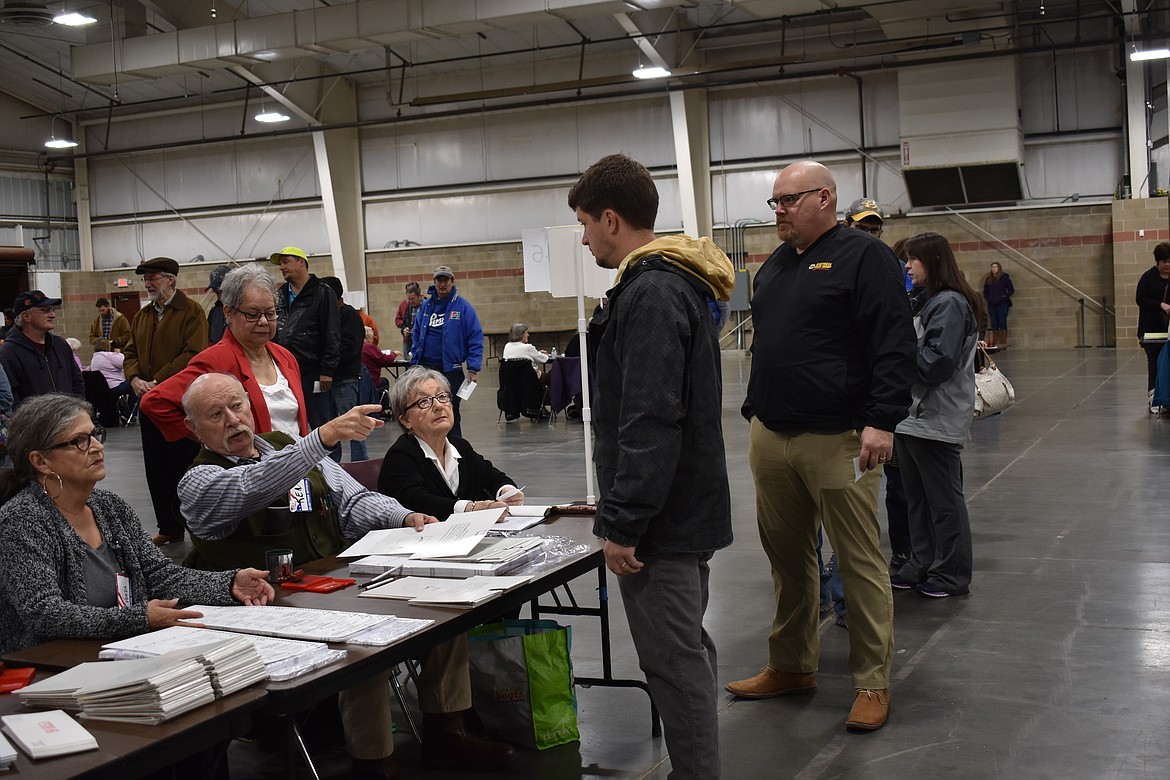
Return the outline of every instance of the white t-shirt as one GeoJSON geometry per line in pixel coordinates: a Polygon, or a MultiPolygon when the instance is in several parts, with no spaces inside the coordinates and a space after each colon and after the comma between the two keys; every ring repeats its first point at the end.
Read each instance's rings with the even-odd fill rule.
{"type": "Polygon", "coordinates": [[[299,407],[295,396],[286,378],[274,364],[276,369],[277,381],[275,385],[260,385],[270,416],[273,430],[283,432],[295,439],[301,436],[299,421],[299,407]]]}
{"type": "Polygon", "coordinates": [[[505,344],[502,355],[502,359],[507,360],[526,358],[538,364],[545,364],[550,358],[532,345],[524,342],[509,342],[505,344]]]}

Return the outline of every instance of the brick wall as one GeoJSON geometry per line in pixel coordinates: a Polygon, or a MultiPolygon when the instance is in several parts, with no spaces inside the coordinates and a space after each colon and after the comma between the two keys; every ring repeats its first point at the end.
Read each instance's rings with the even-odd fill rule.
{"type": "MultiPolygon", "coordinates": [[[[524,293],[522,245],[517,242],[435,248],[415,247],[367,253],[367,272],[369,311],[379,324],[384,348],[393,348],[396,343],[394,317],[404,296],[404,285],[412,280],[418,282],[424,294],[432,282],[434,268],[447,264],[454,272],[456,289],[475,307],[485,334],[505,334],[515,322],[525,322],[533,333],[530,341],[540,347],[552,346],[551,337],[541,336],[540,331],[568,331],[576,329],[577,307],[576,298],[554,298],[547,292],[524,293]]],[[[587,318],[597,303],[596,299],[587,299],[585,311],[587,318]]],[[[560,338],[560,349],[564,348],[566,339],[560,338]]]]}
{"type": "Polygon", "coordinates": [[[1113,210],[1114,299],[1118,301],[1117,322],[1117,334],[1119,346],[1136,349],[1139,335],[1137,331],[1138,310],[1134,298],[1137,281],[1143,273],[1154,265],[1152,251],[1157,243],[1169,240],[1168,219],[1170,212],[1166,198],[1114,201],[1113,210]]]}
{"type": "MultiPolygon", "coordinates": [[[[1072,205],[1056,208],[975,212],[962,215],[940,214],[889,218],[882,240],[891,245],[899,239],[928,231],[938,232],[950,239],[957,260],[969,283],[979,292],[992,262],[999,262],[1012,279],[1016,290],[1009,316],[1009,343],[1032,347],[1074,347],[1079,341],[1078,299],[1083,296],[1098,300],[1106,296],[1111,309],[1119,299],[1132,301],[1133,282],[1129,283],[1128,294],[1115,288],[1113,270],[1114,217],[1112,204],[1072,205]],[[1081,292],[1076,292],[1057,281],[1057,277],[1081,292]]],[[[753,273],[778,243],[774,228],[753,228],[745,238],[749,254],[749,269],[753,273]]],[[[1096,345],[1101,341],[1101,319],[1096,310],[1086,307],[1086,343],[1096,345]]],[[[1115,336],[1112,314],[1107,321],[1111,340],[1115,336]]],[[[1137,319],[1123,313],[1122,325],[1137,319]]],[[[1165,202],[1161,223],[1165,225],[1165,202]]]]}
{"type": "MultiPolygon", "coordinates": [[[[75,336],[82,344],[80,354],[87,365],[92,355],[88,337],[90,324],[96,315],[95,301],[102,297],[112,301],[114,293],[138,293],[143,303],[147,298],[141,278],[132,269],[122,268],[113,270],[86,272],[63,272],[61,276],[63,304],[58,312],[57,325],[54,334],[63,337],[75,336]],[[118,278],[130,279],[129,288],[117,288],[118,278]]],[[[215,303],[214,293],[205,290],[211,272],[220,263],[211,263],[200,265],[182,265],[178,277],[178,288],[208,309],[215,303]]],[[[321,261],[313,258],[312,271],[323,276],[333,273],[328,258],[321,261]]],[[[279,285],[282,281],[278,267],[272,264],[270,270],[279,285]]]]}
{"type": "MultiPolygon", "coordinates": [[[[1134,348],[1137,313],[1132,300],[1137,277],[1152,264],[1152,248],[1157,242],[1170,239],[1167,203],[1164,198],[1017,210],[970,212],[964,215],[936,214],[889,218],[883,238],[888,243],[925,231],[936,231],[950,238],[960,265],[972,285],[979,289],[992,261],[999,262],[1011,276],[1017,291],[1009,317],[1010,344],[1032,347],[1073,347],[1079,342],[1078,298],[1106,299],[1117,316],[1107,318],[1108,336],[1123,348],[1134,348]]],[[[539,331],[570,331],[576,327],[576,299],[554,299],[547,293],[524,293],[522,247],[520,242],[445,247],[415,247],[374,251],[367,254],[368,307],[383,333],[383,348],[396,347],[394,318],[406,281],[418,281],[425,291],[436,265],[448,265],[455,271],[457,288],[476,308],[487,334],[505,334],[514,322],[526,322],[535,333],[533,342],[548,347],[553,341],[539,331]]],[[[128,268],[115,271],[63,273],[62,280],[65,302],[59,317],[58,335],[73,335],[83,342],[83,358],[89,359],[87,332],[94,313],[93,301],[116,290],[115,278],[130,277],[133,290],[142,291],[141,281],[128,268]]],[[[748,269],[753,273],[777,245],[775,229],[766,225],[747,230],[748,269]]],[[[181,289],[209,308],[214,299],[202,290],[215,263],[183,267],[179,278],[181,289]]],[[[1097,345],[1101,340],[1101,318],[1094,308],[1086,308],[1086,344],[1097,345]]],[[[329,257],[313,257],[310,269],[320,277],[333,273],[329,257]]],[[[597,301],[590,299],[585,306],[587,316],[597,301]]]]}

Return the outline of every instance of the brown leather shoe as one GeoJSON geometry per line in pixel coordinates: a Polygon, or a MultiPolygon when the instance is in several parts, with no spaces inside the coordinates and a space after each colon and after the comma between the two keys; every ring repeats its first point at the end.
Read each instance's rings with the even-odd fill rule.
{"type": "Polygon", "coordinates": [[[154,536],[152,540],[156,546],[161,546],[170,543],[182,542],[185,536],[181,533],[177,535],[168,535],[159,533],[159,534],[154,536]]]}
{"type": "Polygon", "coordinates": [[[351,758],[352,766],[352,780],[406,780],[405,776],[398,767],[392,755],[384,758],[370,760],[351,758]]]}
{"type": "Polygon", "coordinates": [[[797,673],[778,671],[766,666],[756,675],[749,679],[732,682],[725,686],[725,690],[740,698],[751,699],[762,699],[797,693],[807,693],[815,691],[817,687],[815,673],[797,673]]]}
{"type": "Polygon", "coordinates": [[[424,714],[421,759],[422,766],[431,769],[457,769],[475,771],[501,771],[517,756],[516,749],[509,744],[476,734],[469,729],[466,717],[471,710],[437,714],[424,714]]]}
{"type": "Polygon", "coordinates": [[[855,700],[845,724],[849,731],[874,731],[884,726],[888,719],[890,706],[889,688],[881,689],[858,689],[855,700]]]}

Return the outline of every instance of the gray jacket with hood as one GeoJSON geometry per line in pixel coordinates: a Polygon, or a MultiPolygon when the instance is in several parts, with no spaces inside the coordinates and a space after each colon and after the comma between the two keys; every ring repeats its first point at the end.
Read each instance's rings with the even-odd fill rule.
{"type": "Polygon", "coordinates": [[[966,299],[957,291],[945,290],[915,306],[914,324],[918,339],[916,355],[917,375],[912,388],[912,400],[908,416],[895,428],[898,434],[951,443],[964,444],[973,418],[975,399],[974,358],[978,337],[978,328],[974,314],[966,299]]]}

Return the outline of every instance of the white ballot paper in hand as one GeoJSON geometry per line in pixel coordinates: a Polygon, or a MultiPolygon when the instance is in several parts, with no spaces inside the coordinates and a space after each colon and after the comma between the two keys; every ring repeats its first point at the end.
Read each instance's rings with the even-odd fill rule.
{"type": "Polygon", "coordinates": [[[466,401],[470,399],[478,384],[476,381],[466,381],[462,383],[460,388],[456,394],[459,398],[466,401]]]}
{"type": "Polygon", "coordinates": [[[337,555],[343,558],[363,557],[369,555],[409,555],[414,558],[436,558],[467,555],[504,515],[505,507],[454,514],[445,522],[428,524],[421,533],[411,528],[387,529],[371,531],[360,540],[337,555]]]}

